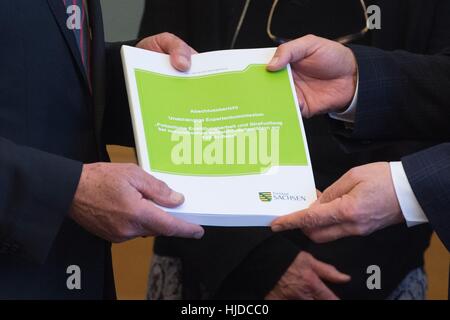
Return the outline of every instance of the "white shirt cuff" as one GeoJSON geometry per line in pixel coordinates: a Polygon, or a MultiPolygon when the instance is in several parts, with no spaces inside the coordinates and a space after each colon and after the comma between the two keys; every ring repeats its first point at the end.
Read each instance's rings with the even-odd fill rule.
{"type": "Polygon", "coordinates": [[[411,187],[401,162],[391,162],[390,165],[392,178],[395,190],[401,209],[406,221],[408,227],[412,227],[424,223],[428,223],[428,219],[425,214],[418,201],[411,187]]]}
{"type": "Polygon", "coordinates": [[[359,83],[359,73],[357,76],[357,80],[355,94],[349,107],[343,112],[338,113],[336,112],[329,113],[330,117],[336,120],[343,121],[349,123],[354,123],[355,121],[356,109],[358,99],[359,83]]]}

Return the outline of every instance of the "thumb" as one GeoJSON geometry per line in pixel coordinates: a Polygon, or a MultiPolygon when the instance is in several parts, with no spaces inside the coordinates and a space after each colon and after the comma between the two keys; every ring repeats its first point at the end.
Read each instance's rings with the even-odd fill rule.
{"type": "Polygon", "coordinates": [[[340,220],[339,217],[339,200],[322,204],[317,201],[307,209],[293,213],[288,215],[282,216],[274,220],[271,225],[272,231],[277,232],[296,229],[316,229],[338,224],[340,220]]]}
{"type": "Polygon", "coordinates": [[[183,72],[189,70],[191,63],[191,56],[197,52],[193,49],[182,40],[176,36],[170,33],[164,33],[151,37],[150,36],[151,41],[149,45],[143,45],[145,49],[155,50],[170,55],[171,65],[178,70],[183,72]],[[147,48],[149,46],[152,48],[147,48]]]}
{"type": "Polygon", "coordinates": [[[360,179],[356,178],[355,169],[352,169],[344,175],[338,180],[326,189],[322,194],[319,199],[320,203],[327,203],[335,200],[347,194],[359,183],[360,179]]]}
{"type": "Polygon", "coordinates": [[[298,62],[302,60],[312,54],[319,38],[311,35],[309,35],[283,44],[278,47],[272,59],[269,63],[267,67],[268,71],[277,71],[282,69],[290,63],[298,62]]]}
{"type": "Polygon", "coordinates": [[[173,190],[164,182],[156,178],[145,172],[144,172],[141,177],[140,183],[137,183],[136,188],[146,198],[152,201],[157,204],[168,208],[172,208],[180,206],[184,201],[184,196],[180,193],[173,190]]]}

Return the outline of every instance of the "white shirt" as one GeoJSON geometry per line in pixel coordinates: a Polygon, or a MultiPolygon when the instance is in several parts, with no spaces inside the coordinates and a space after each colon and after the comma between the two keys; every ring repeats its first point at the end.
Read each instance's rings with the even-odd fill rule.
{"type": "MultiPolygon", "coordinates": [[[[395,190],[400,206],[408,227],[412,227],[424,223],[428,223],[428,219],[420,205],[412,189],[401,162],[391,162],[390,165],[392,178],[395,190]]],[[[354,123],[355,119],[357,105],[359,86],[359,78],[358,76],[355,95],[348,109],[341,113],[330,113],[329,115],[331,118],[349,123],[354,123]]]]}

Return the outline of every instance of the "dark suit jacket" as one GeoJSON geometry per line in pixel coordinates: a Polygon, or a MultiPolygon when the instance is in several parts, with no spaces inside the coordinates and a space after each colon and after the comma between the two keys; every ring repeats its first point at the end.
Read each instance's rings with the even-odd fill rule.
{"type": "MultiPolygon", "coordinates": [[[[404,52],[388,52],[368,50],[362,47],[352,47],[357,57],[362,81],[355,122],[353,130],[349,131],[341,128],[336,131],[341,137],[349,137],[353,139],[372,139],[378,144],[391,139],[426,139],[444,143],[426,150],[402,157],[403,166],[414,193],[429,220],[431,225],[448,250],[450,250],[450,146],[450,127],[448,123],[450,116],[450,92],[448,88],[450,84],[450,47],[442,48],[439,44],[441,39],[449,38],[445,31],[450,28],[449,20],[442,19],[435,24],[439,31],[431,38],[430,51],[433,55],[427,56],[417,55],[404,52]],[[389,90],[380,90],[380,88],[389,88],[389,90]]],[[[437,9],[438,15],[448,16],[449,4],[437,9]]],[[[355,149],[354,140],[342,142],[349,149],[355,149]]]]}
{"type": "MultiPolygon", "coordinates": [[[[438,140],[446,143],[427,150],[403,157],[402,161],[408,178],[419,201],[435,230],[448,249],[450,248],[450,143],[450,128],[448,124],[450,117],[450,47],[443,50],[436,50],[434,55],[430,56],[413,55],[404,52],[388,53],[380,51],[370,52],[361,47],[354,47],[363,79],[368,79],[368,75],[375,72],[376,76],[370,78],[371,83],[362,82],[354,129],[348,133],[351,138],[364,139],[372,139],[379,141],[390,139],[409,138],[420,138],[438,140]],[[377,94],[372,88],[386,88],[388,87],[396,90],[383,90],[377,94]],[[415,68],[408,68],[411,64],[415,68]]],[[[450,25],[442,26],[449,29],[450,25]]]]}
{"type": "MultiPolygon", "coordinates": [[[[0,299],[35,298],[70,299],[74,298],[95,299],[115,296],[111,267],[110,244],[85,231],[67,216],[79,179],[83,164],[107,159],[105,142],[120,143],[110,125],[118,126],[113,120],[126,114],[126,99],[121,75],[118,45],[110,45],[105,49],[100,3],[96,0],[89,1],[93,40],[92,62],[94,67],[92,81],[94,95],[90,94],[86,75],[73,33],[66,26],[67,17],[61,0],[5,0],[0,2],[0,133],[0,299]],[[81,290],[68,290],[66,269],[71,265],[78,265],[81,269],[81,290]],[[107,85],[109,94],[107,98],[105,92],[107,85]]],[[[125,139],[131,133],[128,128],[119,136],[125,139]]]]}
{"type": "Polygon", "coordinates": [[[419,202],[434,229],[448,250],[450,251],[450,144],[446,143],[424,151],[402,158],[402,162],[408,179],[419,202]]]}
{"type": "MultiPolygon", "coordinates": [[[[376,233],[367,238],[350,238],[324,245],[315,245],[297,231],[274,235],[268,229],[231,229],[209,228],[201,241],[180,241],[176,239],[158,238],[155,245],[156,253],[181,257],[183,261],[184,293],[186,298],[246,298],[261,299],[272,288],[293,260],[300,250],[306,250],[318,258],[352,275],[352,282],[346,285],[330,286],[341,298],[356,299],[382,299],[387,297],[409,271],[423,265],[423,252],[429,243],[430,231],[427,225],[409,229],[405,226],[396,226],[376,233]],[[366,267],[372,264],[378,264],[383,271],[382,290],[369,291],[366,286],[366,267]]],[[[450,44],[450,28],[448,16],[450,12],[450,2],[445,0],[373,0],[366,3],[380,5],[382,12],[382,29],[371,32],[363,42],[368,53],[402,50],[418,54],[434,54],[450,44]]],[[[142,34],[170,31],[182,37],[199,51],[205,51],[229,48],[245,1],[239,0],[182,0],[174,1],[152,0],[146,2],[147,6],[142,25],[142,34]]],[[[350,149],[342,150],[340,141],[333,139],[333,124],[327,116],[305,121],[316,182],[319,189],[324,189],[352,167],[370,162],[398,160],[405,155],[438,143],[435,139],[423,139],[417,136],[396,141],[377,143],[365,140],[350,149]]],[[[252,1],[246,21],[243,25],[236,47],[254,47],[275,46],[267,37],[265,30],[271,0],[252,1]]],[[[282,1],[288,5],[285,28],[288,32],[297,25],[310,24],[314,27],[316,19],[334,31],[342,25],[327,25],[335,18],[327,18],[325,9],[321,11],[325,16],[318,19],[317,15],[302,14],[301,19],[296,19],[298,1],[282,1]]],[[[361,75],[361,90],[388,92],[391,88],[386,84],[382,87],[370,80],[374,74],[361,75]]],[[[414,62],[403,61],[401,65],[404,70],[412,70],[417,67],[414,62]]],[[[420,76],[416,75],[408,81],[415,81],[420,91],[420,76]]],[[[382,72],[380,65],[374,64],[375,74],[382,72]]],[[[332,15],[342,14],[346,18],[346,12],[332,11],[332,15]]],[[[374,100],[380,94],[374,93],[374,100]]],[[[360,97],[364,102],[364,93],[360,97]]]]}

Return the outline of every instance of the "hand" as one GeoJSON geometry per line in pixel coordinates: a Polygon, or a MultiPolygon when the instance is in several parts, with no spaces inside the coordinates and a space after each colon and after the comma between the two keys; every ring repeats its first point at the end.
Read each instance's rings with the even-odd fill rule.
{"type": "Polygon", "coordinates": [[[272,224],[272,230],[277,231],[299,228],[310,238],[314,241],[320,243],[332,241],[349,236],[365,236],[391,225],[401,223],[404,219],[396,194],[391,175],[389,164],[384,162],[366,165],[352,169],[331,186],[325,190],[319,199],[308,209],[276,219],[272,224]]]}
{"type": "Polygon", "coordinates": [[[291,64],[295,86],[303,116],[308,118],[315,115],[334,111],[338,111],[345,107],[349,106],[355,94],[357,79],[357,64],[355,56],[351,50],[337,42],[309,35],[281,45],[277,50],[272,60],[267,67],[269,71],[276,71],[286,67],[287,64],[291,64]]]}
{"type": "Polygon", "coordinates": [[[275,287],[266,297],[267,300],[338,300],[338,298],[325,284],[323,280],[335,283],[347,283],[351,278],[347,275],[340,272],[334,267],[317,260],[310,254],[306,252],[301,252],[286,272],[279,281],[275,287]]]}
{"type": "Polygon", "coordinates": [[[106,240],[114,242],[122,242],[136,237],[161,235],[194,238],[202,238],[204,231],[200,226],[193,225],[177,219],[158,208],[155,204],[167,207],[176,207],[183,203],[184,196],[172,190],[163,182],[151,176],[135,165],[121,164],[98,163],[84,165],[79,183],[73,202],[70,215],[76,222],[92,233],[106,240]]]}
{"type": "Polygon", "coordinates": [[[169,54],[170,56],[173,67],[180,71],[186,71],[190,68],[191,62],[191,55],[198,53],[183,41],[179,38],[172,34],[168,33],[163,33],[154,36],[148,37],[142,40],[138,43],[136,47],[144,49],[161,53],[169,54]]]}

